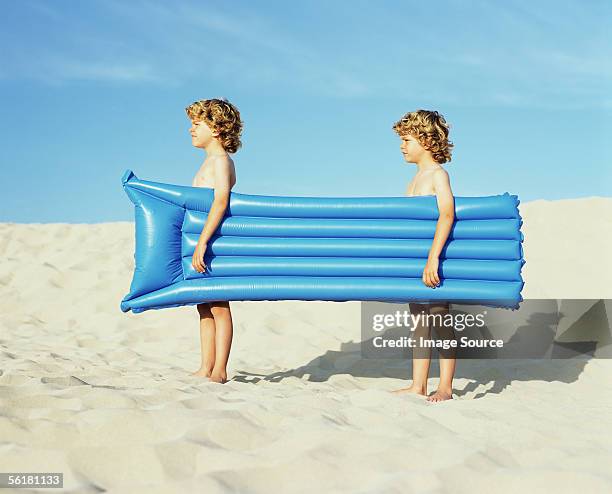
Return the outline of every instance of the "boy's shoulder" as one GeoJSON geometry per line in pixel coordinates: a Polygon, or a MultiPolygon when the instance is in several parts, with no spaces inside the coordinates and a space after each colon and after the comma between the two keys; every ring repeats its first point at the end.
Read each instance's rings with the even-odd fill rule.
{"type": "Polygon", "coordinates": [[[441,165],[440,165],[435,169],[433,171],[434,175],[436,174],[440,174],[448,176],[448,173],[446,169],[441,165]]]}
{"type": "Polygon", "coordinates": [[[431,176],[433,181],[448,181],[450,178],[448,171],[441,166],[440,167],[434,170],[431,176]]]}
{"type": "Polygon", "coordinates": [[[439,169],[434,170],[431,177],[433,188],[436,195],[441,193],[445,193],[450,192],[451,186],[449,173],[444,168],[440,167],[439,169]]]}
{"type": "Polygon", "coordinates": [[[229,154],[222,154],[220,155],[215,155],[210,157],[211,162],[215,163],[224,164],[233,164],[233,160],[229,154]]]}
{"type": "Polygon", "coordinates": [[[212,156],[210,166],[214,170],[213,174],[215,178],[215,189],[219,183],[223,184],[227,183],[230,189],[236,184],[236,172],[233,160],[229,154],[220,155],[212,156]]]}

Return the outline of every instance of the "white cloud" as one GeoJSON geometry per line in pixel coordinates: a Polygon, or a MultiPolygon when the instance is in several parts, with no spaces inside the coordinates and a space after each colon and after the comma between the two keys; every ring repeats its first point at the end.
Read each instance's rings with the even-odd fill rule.
{"type": "Polygon", "coordinates": [[[168,82],[171,80],[162,77],[155,73],[154,69],[146,63],[138,62],[122,62],[124,63],[96,61],[72,60],[67,58],[53,57],[46,62],[50,70],[43,75],[48,79],[71,80],[82,80],[101,81],[133,83],[138,82],[168,82]]]}

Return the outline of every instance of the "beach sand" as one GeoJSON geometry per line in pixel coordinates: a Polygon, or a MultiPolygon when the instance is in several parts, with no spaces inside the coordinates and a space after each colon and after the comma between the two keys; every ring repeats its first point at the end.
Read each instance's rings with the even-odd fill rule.
{"type": "MultiPolygon", "coordinates": [[[[193,306],[137,314],[121,314],[118,303],[129,288],[133,266],[133,223],[88,224],[0,224],[0,442],[0,472],[64,472],[64,492],[87,493],[283,492],[436,493],[513,492],[612,492],[612,359],[539,360],[459,360],[453,401],[433,404],[420,397],[388,393],[409,383],[411,362],[360,358],[360,304],[356,302],[232,302],[235,332],[227,384],[221,385],[188,375],[200,366],[197,312],[193,306]]],[[[521,203],[525,237],[524,298],[612,298],[612,201],[609,197],[521,203]]],[[[432,361],[428,391],[435,390],[439,370],[437,358],[432,361]]]]}

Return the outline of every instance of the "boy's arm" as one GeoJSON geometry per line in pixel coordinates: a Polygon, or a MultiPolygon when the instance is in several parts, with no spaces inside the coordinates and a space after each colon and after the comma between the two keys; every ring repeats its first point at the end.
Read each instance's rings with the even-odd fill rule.
{"type": "Polygon", "coordinates": [[[433,176],[433,182],[437,200],[439,215],[432,245],[430,250],[426,267],[423,274],[423,282],[428,286],[433,287],[439,284],[438,269],[438,262],[440,254],[445,245],[451,230],[455,217],[454,198],[451,189],[448,173],[443,169],[435,172],[433,176]]]}
{"type": "Polygon", "coordinates": [[[193,266],[198,272],[202,272],[206,269],[203,259],[208,242],[222,221],[229,203],[231,184],[230,163],[228,157],[219,157],[214,160],[213,164],[215,181],[214,198],[205,223],[197,244],[192,261],[193,266]]]}

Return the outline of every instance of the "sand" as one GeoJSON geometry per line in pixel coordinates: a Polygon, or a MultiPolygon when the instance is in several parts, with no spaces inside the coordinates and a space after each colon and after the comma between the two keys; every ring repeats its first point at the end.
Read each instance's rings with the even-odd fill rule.
{"type": "MultiPolygon", "coordinates": [[[[459,360],[453,401],[433,404],[415,395],[394,396],[389,391],[410,383],[410,361],[361,359],[359,302],[232,302],[235,334],[229,369],[230,383],[221,385],[188,375],[200,365],[196,310],[190,307],[123,315],[118,303],[128,289],[133,267],[133,223],[112,223],[91,225],[47,224],[0,224],[0,445],[0,472],[64,472],[64,492],[86,493],[285,492],[434,493],[513,492],[612,492],[612,383],[612,360],[597,358],[562,360],[459,360]]],[[[612,298],[612,199],[606,198],[521,203],[525,237],[524,298],[612,298]]],[[[438,380],[438,361],[433,359],[428,391],[434,391],[438,380]]]]}

